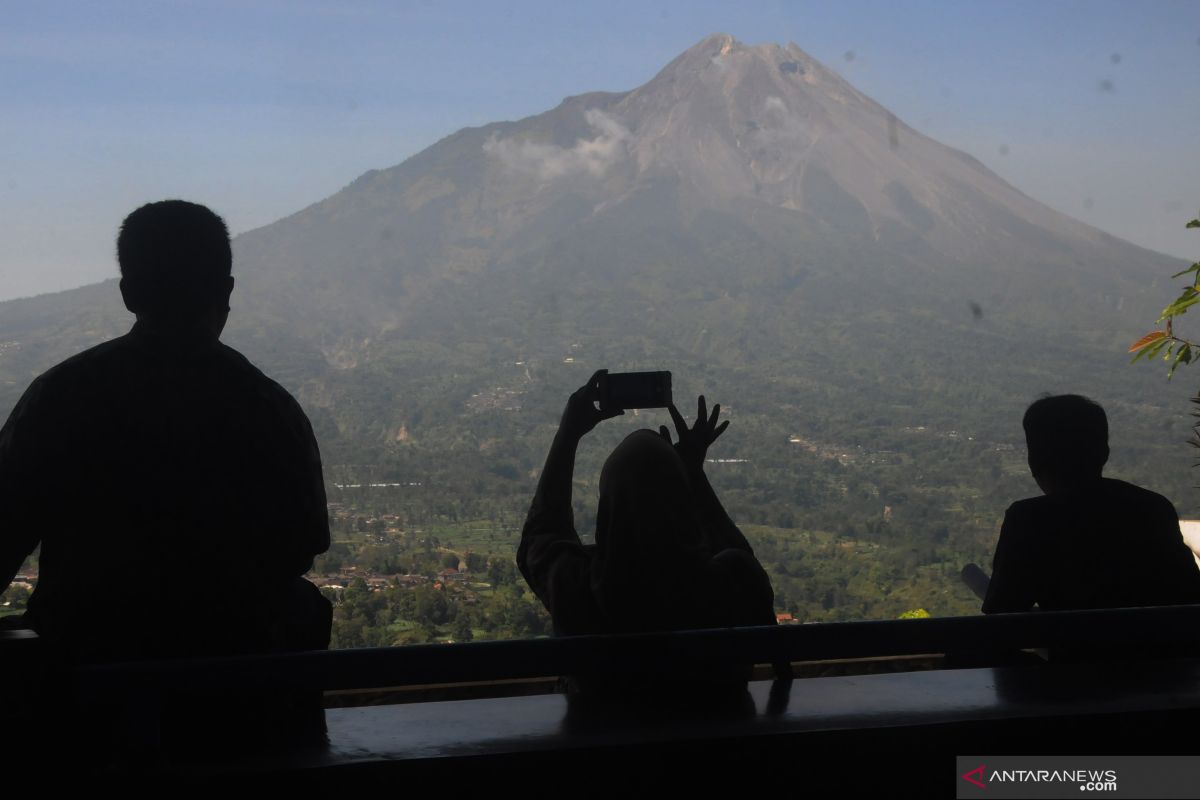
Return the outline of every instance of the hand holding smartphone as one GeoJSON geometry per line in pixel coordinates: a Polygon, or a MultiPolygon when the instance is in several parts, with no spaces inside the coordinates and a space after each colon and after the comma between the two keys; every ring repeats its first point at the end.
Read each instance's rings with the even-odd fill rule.
{"type": "Polygon", "coordinates": [[[671,372],[667,371],[650,372],[604,373],[599,378],[599,407],[601,411],[649,408],[665,408],[672,405],[671,372]]]}

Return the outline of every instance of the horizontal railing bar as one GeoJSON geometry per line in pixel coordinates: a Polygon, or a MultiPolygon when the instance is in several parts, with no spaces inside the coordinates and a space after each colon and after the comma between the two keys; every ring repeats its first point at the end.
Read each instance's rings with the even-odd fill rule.
{"type": "Polygon", "coordinates": [[[1166,607],[1023,613],[983,616],[872,621],[480,642],[100,664],[83,666],[73,671],[81,689],[89,691],[244,688],[303,688],[335,690],[544,677],[584,673],[621,674],[656,671],[686,673],[702,665],[760,664],[969,651],[1005,651],[1038,647],[1113,648],[1173,644],[1200,639],[1200,605],[1166,607]]]}

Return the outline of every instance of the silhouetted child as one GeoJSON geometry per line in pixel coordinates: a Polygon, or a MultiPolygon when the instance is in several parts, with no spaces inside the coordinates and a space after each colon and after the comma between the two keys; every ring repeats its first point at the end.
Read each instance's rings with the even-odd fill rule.
{"type": "Polygon", "coordinates": [[[1181,536],[1176,511],[1165,497],[1125,482],[1101,477],[1109,455],[1107,418],[1101,406],[1079,395],[1046,396],[1031,405],[1023,418],[1030,470],[1045,496],[1018,501],[1007,509],[993,562],[993,573],[983,606],[984,613],[1028,611],[1036,605],[1044,610],[1056,610],[1200,603],[1200,570],[1181,536]]]}
{"type": "MultiPolygon", "coordinates": [[[[517,559],[523,575],[550,612],[557,635],[607,634],[774,624],[773,595],[769,580],[747,541],[725,512],[702,469],[707,449],[729,423],[718,426],[719,405],[709,415],[701,396],[697,420],[691,429],[672,406],[679,441],[673,446],[666,428],[632,432],[611,454],[601,472],[595,545],[583,545],[573,525],[571,488],[577,442],[600,421],[622,412],[596,410],[599,372],[571,397],[552,445],[523,532],[517,559]]],[[[746,687],[743,671],[706,672],[704,664],[690,664],[664,675],[649,665],[646,676],[624,682],[607,676],[579,676],[574,686],[581,691],[650,696],[686,685],[746,687]]]]}

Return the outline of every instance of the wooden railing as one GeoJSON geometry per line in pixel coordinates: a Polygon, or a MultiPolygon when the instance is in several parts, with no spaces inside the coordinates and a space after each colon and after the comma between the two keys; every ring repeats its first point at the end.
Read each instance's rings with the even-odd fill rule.
{"type": "MultiPolygon", "coordinates": [[[[565,765],[589,776],[611,766],[614,752],[650,767],[689,758],[695,763],[788,764],[799,753],[872,752],[901,753],[907,771],[915,758],[966,752],[1060,752],[1068,744],[1081,752],[1099,752],[1119,742],[1122,752],[1167,753],[1189,745],[1173,731],[1195,727],[1200,716],[1200,658],[1162,658],[1176,645],[1200,645],[1200,605],[823,624],[473,643],[67,666],[56,664],[34,635],[0,632],[0,716],[37,732],[17,763],[55,766],[62,753],[91,758],[82,769],[105,775],[185,774],[210,778],[247,773],[292,773],[309,783],[323,774],[344,791],[347,777],[359,776],[366,785],[380,777],[457,779],[464,769],[537,774],[565,765]],[[684,673],[729,664],[786,664],[903,657],[946,653],[945,662],[970,668],[751,684],[752,712],[696,714],[710,699],[699,691],[689,713],[659,714],[649,727],[638,712],[591,720],[559,696],[503,697],[504,682],[574,674],[684,673]],[[442,703],[428,696],[407,704],[327,710],[328,742],[315,748],[248,754],[217,736],[216,749],[178,750],[160,731],[164,699],[175,689],[237,703],[261,690],[367,691],[434,684],[479,689],[467,702],[442,703]],[[1035,647],[1097,655],[1090,663],[1039,664],[1026,653],[1016,667],[1013,655],[1035,647]],[[83,709],[119,710],[119,718],[89,717],[92,728],[78,726],[71,702],[83,709]],[[32,695],[41,685],[51,706],[49,715],[32,695]],[[46,752],[36,743],[54,740],[56,748],[46,752]],[[1114,656],[1142,663],[1108,664],[1114,656]]],[[[824,757],[806,762],[806,776],[828,763],[824,757]]]]}
{"type": "Polygon", "coordinates": [[[154,688],[302,688],[331,690],[506,680],[586,673],[630,674],[671,665],[783,664],[798,662],[936,653],[971,653],[982,664],[989,656],[1036,648],[1124,650],[1135,656],[1140,651],[1200,641],[1200,606],[1167,607],[1021,613],[984,616],[772,626],[731,629],[444,644],[89,665],[72,670],[80,690],[99,692],[144,691],[154,688]]]}

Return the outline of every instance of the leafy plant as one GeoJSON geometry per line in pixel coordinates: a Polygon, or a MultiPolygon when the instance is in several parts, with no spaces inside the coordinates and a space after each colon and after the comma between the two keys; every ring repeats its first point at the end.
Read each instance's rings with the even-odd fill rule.
{"type": "MultiPolygon", "coordinates": [[[[1164,360],[1171,363],[1167,378],[1171,378],[1180,364],[1189,364],[1194,358],[1200,358],[1200,343],[1180,337],[1174,330],[1174,318],[1185,314],[1188,309],[1200,302],[1200,262],[1196,262],[1186,269],[1172,276],[1172,279],[1187,275],[1191,275],[1191,283],[1183,287],[1181,294],[1164,309],[1157,322],[1165,322],[1165,327],[1149,332],[1131,345],[1128,352],[1134,353],[1133,363],[1142,358],[1149,360],[1162,354],[1164,360]]],[[[1186,228],[1200,228],[1200,217],[1187,222],[1186,228]]]]}

